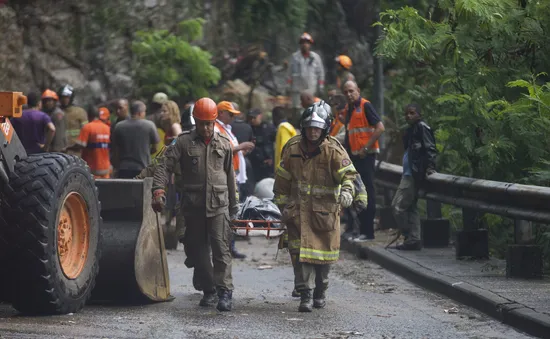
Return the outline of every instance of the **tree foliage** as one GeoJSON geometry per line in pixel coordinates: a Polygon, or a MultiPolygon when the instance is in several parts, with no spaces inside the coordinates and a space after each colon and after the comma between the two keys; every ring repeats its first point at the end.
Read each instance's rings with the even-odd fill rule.
{"type": "Polygon", "coordinates": [[[546,2],[529,1],[524,7],[515,0],[439,0],[438,7],[422,16],[415,8],[407,7],[382,13],[381,20],[385,36],[377,45],[377,53],[397,63],[398,75],[391,80],[393,89],[387,94],[395,102],[389,106],[396,109],[410,101],[420,102],[435,128],[441,154],[439,161],[440,168],[454,174],[508,181],[517,181],[525,178],[531,168],[550,158],[550,141],[540,136],[550,133],[550,116],[545,103],[548,91],[548,85],[539,85],[546,80],[546,74],[530,75],[543,71],[550,65],[549,48],[545,42],[550,26],[550,5],[546,2]]]}
{"type": "Polygon", "coordinates": [[[220,78],[220,73],[218,69],[211,65],[211,54],[197,46],[192,44],[201,39],[203,34],[202,26],[204,22],[201,18],[182,21],[179,25],[176,32],[171,32],[167,30],[147,30],[137,32],[132,48],[136,58],[136,74],[135,78],[140,95],[151,97],[155,92],[162,91],[166,93],[171,97],[188,98],[199,98],[208,94],[207,89],[216,84],[220,78]]]}

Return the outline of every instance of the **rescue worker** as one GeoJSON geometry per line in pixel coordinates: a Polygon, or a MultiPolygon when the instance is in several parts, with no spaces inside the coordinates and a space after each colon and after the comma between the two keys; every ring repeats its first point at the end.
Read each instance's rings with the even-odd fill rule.
{"type": "Polygon", "coordinates": [[[304,90],[313,95],[319,95],[324,91],[325,77],[325,73],[323,64],[320,56],[316,53],[311,51],[311,47],[314,41],[310,34],[304,32],[299,38],[300,49],[292,54],[290,64],[288,82],[290,86],[290,94],[292,98],[292,103],[297,115],[301,110],[300,95],[304,90]]]}
{"type": "Polygon", "coordinates": [[[273,122],[277,129],[275,140],[274,153],[274,164],[276,167],[279,163],[281,158],[281,153],[283,148],[289,140],[297,134],[296,129],[289,123],[287,119],[286,114],[284,107],[278,106],[273,109],[272,116],[273,122]]]}
{"type": "Polygon", "coordinates": [[[355,82],[351,81],[347,81],[344,85],[343,90],[348,102],[344,111],[345,116],[344,125],[345,131],[344,146],[351,158],[355,167],[360,174],[367,190],[369,200],[368,206],[359,216],[361,226],[360,229],[360,235],[352,240],[355,242],[366,242],[374,239],[374,221],[376,210],[376,197],[374,181],[376,154],[380,153],[380,149],[378,140],[385,130],[384,125],[371,103],[367,100],[361,97],[359,88],[355,82]]]}
{"type": "Polygon", "coordinates": [[[302,108],[305,109],[306,109],[312,105],[317,102],[320,102],[321,100],[320,98],[316,97],[310,93],[306,91],[303,91],[300,95],[300,103],[302,108]]]}
{"type": "Polygon", "coordinates": [[[75,92],[72,86],[67,84],[60,89],[58,93],[60,103],[60,107],[65,113],[67,124],[67,129],[68,147],[72,149],[67,151],[67,153],[80,157],[81,153],[78,149],[71,147],[78,143],[77,142],[81,130],[84,125],[88,123],[88,113],[81,107],[76,106],[73,104],[75,96],[75,92]]]}
{"type": "Polygon", "coordinates": [[[301,135],[292,138],[283,149],[282,159],[277,169],[274,187],[274,201],[282,211],[282,220],[287,226],[289,250],[296,260],[294,264],[295,286],[301,297],[299,312],[311,312],[313,307],[322,309],[325,305],[326,291],[328,285],[328,276],[330,265],[338,260],[340,243],[340,207],[349,208],[353,202],[354,190],[354,183],[357,173],[347,153],[340,143],[328,135],[328,130],[332,120],[331,107],[322,100],[305,110],[301,119],[301,135]]]}
{"type": "MultiPolygon", "coordinates": [[[[69,147],[67,151],[77,151],[81,150],[82,159],[87,163],[95,179],[105,179],[109,178],[112,171],[109,154],[110,144],[110,126],[105,123],[100,117],[100,110],[92,110],[90,113],[91,122],[83,126],[75,145],[69,147]]],[[[102,113],[105,119],[105,113],[104,109],[102,113]]]]}
{"type": "Polygon", "coordinates": [[[56,134],[54,134],[53,139],[49,148],[49,152],[64,152],[68,145],[67,133],[66,132],[67,120],[64,112],[58,106],[59,97],[53,90],[47,89],[42,93],[41,100],[42,98],[42,111],[49,115],[55,127],[56,134]]]}
{"type": "Polygon", "coordinates": [[[111,125],[110,116],[110,112],[108,108],[106,107],[101,107],[98,109],[99,115],[99,120],[101,121],[110,127],[111,125]]]}
{"type": "Polygon", "coordinates": [[[355,77],[351,72],[352,62],[351,58],[345,55],[339,55],[334,59],[337,65],[336,86],[338,90],[343,92],[343,86],[348,80],[355,81],[355,77]]]}
{"type": "Polygon", "coordinates": [[[406,131],[403,137],[403,143],[405,151],[403,158],[403,174],[398,188],[393,199],[392,204],[393,213],[399,229],[404,236],[404,242],[395,248],[402,250],[420,250],[422,247],[420,222],[417,207],[419,186],[423,183],[426,177],[435,173],[437,152],[435,138],[432,130],[422,119],[420,106],[416,104],[408,104],[405,109],[405,118],[409,126],[406,131]]]}
{"type": "Polygon", "coordinates": [[[154,173],[152,208],[159,214],[165,205],[165,188],[170,174],[179,166],[182,174],[181,189],[183,202],[181,206],[186,223],[184,246],[188,247],[188,251],[203,292],[203,297],[198,305],[210,306],[215,304],[216,292],[219,299],[217,305],[218,311],[230,311],[232,307],[232,259],[230,249],[230,220],[234,219],[238,211],[238,202],[236,190],[235,174],[233,168],[233,156],[231,140],[223,134],[214,132],[214,128],[218,113],[217,105],[209,98],[200,98],[192,109],[197,129],[193,131],[187,131],[178,136],[174,145],[168,147],[164,155],[164,161],[160,161],[154,173]],[[213,260],[209,259],[211,248],[213,260]]]}

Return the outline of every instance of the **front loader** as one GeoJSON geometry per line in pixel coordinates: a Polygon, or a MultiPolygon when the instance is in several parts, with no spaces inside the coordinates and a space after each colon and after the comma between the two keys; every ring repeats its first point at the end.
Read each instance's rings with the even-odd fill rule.
{"type": "Polygon", "coordinates": [[[9,119],[21,117],[26,98],[21,92],[0,92],[0,302],[11,303],[14,308],[25,314],[63,314],[80,311],[91,296],[98,279],[98,287],[94,293],[101,300],[133,299],[132,301],[160,301],[171,300],[162,232],[158,230],[150,206],[150,181],[102,180],[99,190],[87,164],[78,157],[60,153],[27,154],[9,119]],[[104,230],[100,197],[112,206],[103,206],[107,221],[104,230]],[[124,281],[126,288],[116,289],[124,281]],[[128,201],[121,204],[116,198],[128,201]],[[100,264],[106,268],[100,271],[100,264]]]}

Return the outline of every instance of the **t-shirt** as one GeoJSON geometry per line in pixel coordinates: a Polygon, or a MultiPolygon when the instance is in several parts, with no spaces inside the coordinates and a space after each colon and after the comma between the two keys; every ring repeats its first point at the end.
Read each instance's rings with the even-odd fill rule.
{"type": "Polygon", "coordinates": [[[109,173],[110,168],[111,166],[109,157],[110,139],[110,127],[99,119],[97,119],[83,126],[78,137],[77,143],[85,147],[82,151],[82,159],[86,161],[93,173],[97,175],[103,175],[109,173]]]}
{"type": "Polygon", "coordinates": [[[141,170],[146,167],[151,161],[151,157],[150,150],[152,145],[159,143],[160,139],[155,124],[149,120],[141,119],[128,119],[120,122],[116,125],[112,139],[113,144],[117,149],[119,157],[119,169],[128,170],[141,170]]]}
{"type": "Polygon", "coordinates": [[[47,124],[52,122],[50,117],[44,112],[37,110],[27,109],[29,110],[23,110],[21,118],[14,118],[10,120],[16,133],[28,154],[39,153],[43,151],[39,144],[45,145],[45,133],[47,124]]]}

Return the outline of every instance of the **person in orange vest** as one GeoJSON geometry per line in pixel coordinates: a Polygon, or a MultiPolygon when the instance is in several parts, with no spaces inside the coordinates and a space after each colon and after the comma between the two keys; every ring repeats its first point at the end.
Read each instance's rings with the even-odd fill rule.
{"type": "MultiPolygon", "coordinates": [[[[376,211],[376,196],[374,182],[375,166],[376,154],[380,153],[380,149],[378,140],[385,130],[384,124],[371,103],[367,100],[361,97],[360,91],[357,85],[354,81],[347,81],[343,87],[343,91],[348,103],[344,110],[345,118],[344,122],[345,132],[344,146],[348,153],[355,167],[361,176],[366,188],[368,196],[368,207],[359,214],[360,228],[360,233],[358,237],[353,238],[353,242],[365,242],[374,239],[374,219],[376,211]]],[[[344,236],[350,240],[351,235],[348,230],[344,236]]]]}
{"type": "MultiPolygon", "coordinates": [[[[240,191],[243,185],[247,182],[246,164],[244,156],[246,152],[247,154],[254,149],[255,145],[253,142],[247,142],[239,143],[235,135],[233,134],[231,125],[236,115],[241,114],[241,112],[235,109],[234,105],[228,101],[222,101],[217,105],[218,115],[215,124],[214,130],[230,139],[233,147],[233,165],[237,184],[240,191]]],[[[235,247],[235,240],[233,239],[231,243],[231,253],[234,258],[243,259],[247,256],[238,252],[235,247]]]]}
{"type": "Polygon", "coordinates": [[[339,55],[334,59],[337,65],[337,69],[336,86],[338,90],[343,92],[343,86],[345,82],[350,80],[355,82],[355,77],[351,72],[351,68],[353,64],[351,58],[345,55],[339,55]]]}

